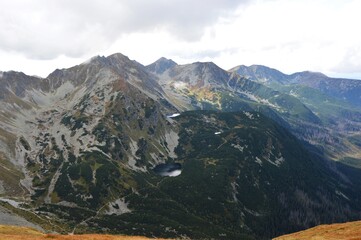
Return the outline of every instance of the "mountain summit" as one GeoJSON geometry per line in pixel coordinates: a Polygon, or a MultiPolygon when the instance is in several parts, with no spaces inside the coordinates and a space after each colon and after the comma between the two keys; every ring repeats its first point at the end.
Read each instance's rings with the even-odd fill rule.
{"type": "Polygon", "coordinates": [[[173,60],[162,57],[153,63],[145,67],[151,72],[153,72],[157,74],[161,74],[165,72],[167,70],[177,65],[173,60]]]}
{"type": "Polygon", "coordinates": [[[275,69],[260,65],[252,65],[248,67],[244,65],[240,65],[229,70],[231,72],[236,72],[243,76],[248,78],[252,80],[256,80],[262,82],[277,82],[283,84],[286,80],[287,82],[287,75],[275,69]]]}

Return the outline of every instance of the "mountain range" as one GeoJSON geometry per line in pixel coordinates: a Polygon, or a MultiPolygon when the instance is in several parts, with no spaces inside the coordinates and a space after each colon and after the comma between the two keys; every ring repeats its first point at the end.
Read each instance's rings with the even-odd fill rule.
{"type": "Polygon", "coordinates": [[[66,69],[58,69],[45,78],[32,77],[18,72],[1,72],[0,80],[0,216],[23,222],[40,230],[64,233],[110,233],[156,237],[204,239],[266,239],[320,224],[360,219],[361,125],[361,81],[357,80],[329,78],[321,73],[304,72],[288,75],[264,66],[239,66],[227,71],[210,62],[180,65],[164,57],[147,67],[118,53],[107,57],[97,56],[79,65],[66,69]],[[158,168],[163,168],[170,173],[158,175],[158,168]]]}

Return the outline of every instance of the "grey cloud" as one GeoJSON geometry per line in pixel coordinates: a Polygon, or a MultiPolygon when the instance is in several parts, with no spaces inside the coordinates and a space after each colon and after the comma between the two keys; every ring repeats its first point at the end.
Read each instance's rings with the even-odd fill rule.
{"type": "Polygon", "coordinates": [[[183,0],[134,0],[130,1],[122,0],[66,0],[58,1],[36,0],[30,1],[13,0],[0,2],[0,49],[4,51],[20,52],[32,58],[41,59],[52,59],[62,54],[73,57],[80,57],[90,52],[104,49],[123,34],[160,29],[170,32],[173,36],[186,41],[196,41],[201,37],[206,27],[215,23],[219,17],[226,16],[242,4],[246,4],[249,0],[211,0],[205,1],[183,0]]]}

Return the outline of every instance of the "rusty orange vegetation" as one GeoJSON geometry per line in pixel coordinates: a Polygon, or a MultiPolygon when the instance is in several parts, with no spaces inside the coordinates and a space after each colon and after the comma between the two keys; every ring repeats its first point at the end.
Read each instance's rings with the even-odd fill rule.
{"type": "MultiPolygon", "coordinates": [[[[24,227],[10,226],[4,225],[0,225],[0,240],[145,240],[150,238],[133,236],[109,235],[93,234],[75,235],[67,235],[49,234],[45,234],[39,231],[30,228],[24,227]]],[[[156,238],[160,240],[162,239],[156,238]]]]}
{"type": "Polygon", "coordinates": [[[274,238],[274,240],[361,240],[361,221],[356,221],[354,222],[342,223],[340,224],[322,225],[302,231],[274,238]]]}

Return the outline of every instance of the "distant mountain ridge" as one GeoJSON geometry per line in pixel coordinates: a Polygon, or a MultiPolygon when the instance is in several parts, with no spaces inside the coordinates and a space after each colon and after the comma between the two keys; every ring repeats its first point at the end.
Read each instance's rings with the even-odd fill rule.
{"type": "Polygon", "coordinates": [[[171,68],[177,65],[177,63],[170,59],[167,59],[163,57],[162,57],[155,62],[145,67],[149,70],[149,71],[157,74],[161,74],[170,68],[171,68]]]}
{"type": "Polygon", "coordinates": [[[247,77],[255,81],[260,81],[264,83],[270,84],[274,83],[296,85],[302,85],[317,89],[326,94],[332,96],[347,100],[349,102],[359,107],[361,106],[361,80],[338,78],[331,78],[321,73],[317,72],[313,72],[307,71],[295,73],[288,75],[281,72],[277,70],[264,66],[260,65],[253,65],[248,67],[243,65],[240,65],[229,70],[229,71],[236,72],[243,76],[247,77]]]}

